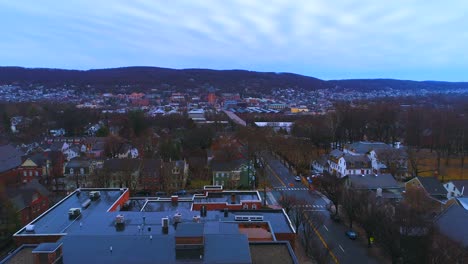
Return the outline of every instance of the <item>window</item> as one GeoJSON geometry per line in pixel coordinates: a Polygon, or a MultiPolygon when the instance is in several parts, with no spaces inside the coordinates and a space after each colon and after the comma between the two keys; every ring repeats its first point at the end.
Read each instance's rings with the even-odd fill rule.
{"type": "Polygon", "coordinates": [[[257,209],[257,205],[256,204],[252,204],[252,209],[256,210],[257,209]]]}
{"type": "Polygon", "coordinates": [[[243,204],[243,209],[248,209],[248,204],[243,204]]]}
{"type": "Polygon", "coordinates": [[[29,171],[29,176],[33,176],[33,172],[31,171],[29,171]]]}
{"type": "Polygon", "coordinates": [[[39,172],[37,171],[35,171],[35,176],[39,176],[39,172]]]}
{"type": "Polygon", "coordinates": [[[84,174],[84,168],[80,168],[80,174],[84,174]]]}
{"type": "Polygon", "coordinates": [[[74,174],[74,169],[72,168],[70,168],[69,171],[70,174],[74,174]]]}
{"type": "Polygon", "coordinates": [[[26,178],[27,174],[27,171],[23,171],[23,174],[26,178]]]}

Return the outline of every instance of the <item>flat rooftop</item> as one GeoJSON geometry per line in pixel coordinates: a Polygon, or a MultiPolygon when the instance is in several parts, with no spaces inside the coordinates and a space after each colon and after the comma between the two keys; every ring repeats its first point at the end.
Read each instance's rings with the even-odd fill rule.
{"type": "MultiPolygon", "coordinates": [[[[106,213],[109,208],[115,203],[122,194],[121,189],[81,189],[80,192],[75,191],[48,210],[30,223],[34,225],[34,234],[60,234],[67,233],[67,229],[76,222],[84,221],[89,217],[93,215],[106,213]],[[90,205],[85,209],[82,208],[82,204],[89,198],[89,191],[100,191],[101,197],[95,201],[92,201],[90,205]],[[81,216],[77,219],[69,219],[68,212],[70,208],[81,208],[81,216]]],[[[28,234],[24,227],[16,234],[28,234]]]]}
{"type": "Polygon", "coordinates": [[[250,251],[252,263],[257,263],[280,264],[297,264],[298,262],[296,258],[292,256],[294,254],[289,244],[280,242],[272,242],[270,243],[250,243],[250,251]]]}
{"type": "Polygon", "coordinates": [[[230,203],[240,204],[241,201],[261,201],[261,200],[258,193],[256,192],[228,192],[224,191],[226,192],[211,192],[206,195],[206,197],[196,196],[194,198],[194,203],[225,203],[232,204],[230,203]]]}

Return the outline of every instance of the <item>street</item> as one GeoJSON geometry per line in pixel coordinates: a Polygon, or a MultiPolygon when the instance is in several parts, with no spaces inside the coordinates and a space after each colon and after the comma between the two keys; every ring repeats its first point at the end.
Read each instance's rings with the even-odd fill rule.
{"type": "Polygon", "coordinates": [[[314,226],[317,237],[321,240],[325,247],[330,249],[331,261],[337,263],[379,263],[376,259],[368,255],[368,250],[367,245],[358,240],[351,240],[345,234],[348,228],[342,223],[338,223],[332,220],[326,207],[328,199],[316,190],[311,190],[300,181],[295,181],[294,177],[285,165],[282,164],[280,160],[268,153],[263,153],[262,157],[266,167],[266,173],[272,186],[271,195],[266,196],[273,200],[279,201],[282,194],[296,197],[296,199],[305,201],[304,210],[307,215],[305,219],[308,219],[309,224],[313,225],[311,219],[313,215],[320,214],[323,221],[320,226],[314,226]]]}

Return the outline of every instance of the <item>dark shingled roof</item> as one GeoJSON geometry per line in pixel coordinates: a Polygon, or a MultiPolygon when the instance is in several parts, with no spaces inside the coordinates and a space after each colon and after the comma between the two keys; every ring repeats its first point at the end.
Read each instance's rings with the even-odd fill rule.
{"type": "Polygon", "coordinates": [[[468,190],[468,180],[453,180],[452,182],[459,191],[462,191],[463,189],[463,196],[468,196],[467,194],[468,190]]]}
{"type": "Polygon", "coordinates": [[[32,180],[32,181],[26,184],[20,186],[16,188],[12,187],[6,188],[6,192],[9,198],[17,209],[21,210],[30,205],[33,200],[34,194],[38,193],[42,196],[49,196],[49,191],[45,187],[36,180],[32,180]]]}
{"type": "Polygon", "coordinates": [[[375,142],[359,141],[361,142],[357,142],[350,144],[348,144],[347,147],[348,149],[361,154],[365,154],[371,151],[371,150],[382,149],[388,149],[392,148],[392,147],[382,142],[375,142]]]}
{"type": "Polygon", "coordinates": [[[462,206],[458,203],[454,203],[441,214],[436,220],[436,224],[441,232],[446,235],[453,240],[461,242],[465,247],[468,247],[468,211],[462,206]]]}
{"type": "Polygon", "coordinates": [[[23,153],[16,149],[16,148],[9,144],[1,146],[0,147],[0,173],[8,171],[17,167],[21,165],[22,162],[21,157],[23,153]]]}
{"type": "Polygon", "coordinates": [[[351,182],[351,186],[357,189],[378,189],[376,188],[388,189],[401,188],[397,181],[396,181],[391,174],[377,174],[377,176],[374,174],[366,174],[363,176],[359,174],[352,174],[347,176],[349,181],[351,182]]]}
{"type": "Polygon", "coordinates": [[[367,156],[363,155],[344,155],[344,158],[346,162],[346,168],[349,169],[350,169],[371,168],[371,162],[369,158],[367,156]]]}
{"type": "Polygon", "coordinates": [[[418,176],[417,178],[423,186],[427,193],[432,196],[445,196],[447,195],[447,191],[440,181],[437,178],[433,177],[424,177],[418,176]]]}
{"type": "Polygon", "coordinates": [[[238,160],[228,161],[221,161],[213,160],[211,163],[212,172],[213,171],[231,171],[239,169],[239,167],[247,162],[245,159],[236,159],[238,160]]]}

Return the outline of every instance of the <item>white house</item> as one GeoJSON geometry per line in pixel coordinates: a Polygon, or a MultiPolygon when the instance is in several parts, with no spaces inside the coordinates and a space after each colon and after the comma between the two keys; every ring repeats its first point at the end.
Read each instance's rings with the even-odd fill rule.
{"type": "Polygon", "coordinates": [[[465,196],[465,188],[468,188],[468,180],[452,180],[454,181],[450,181],[444,184],[445,189],[447,190],[448,194],[447,198],[452,199],[450,198],[455,198],[465,196]]]}
{"type": "Polygon", "coordinates": [[[346,153],[339,150],[334,150],[330,153],[329,164],[329,169],[330,173],[334,174],[338,177],[344,177],[350,174],[369,174],[373,172],[372,168],[371,161],[367,155],[346,153]]]}

